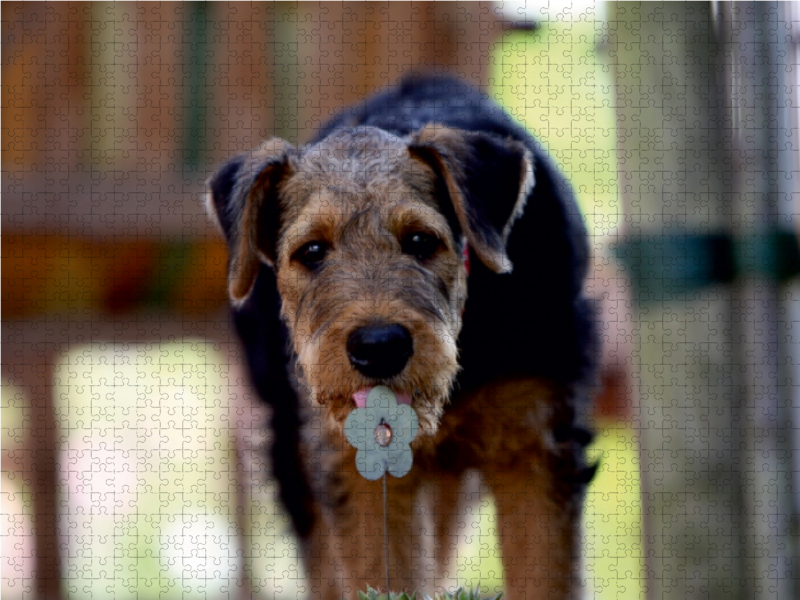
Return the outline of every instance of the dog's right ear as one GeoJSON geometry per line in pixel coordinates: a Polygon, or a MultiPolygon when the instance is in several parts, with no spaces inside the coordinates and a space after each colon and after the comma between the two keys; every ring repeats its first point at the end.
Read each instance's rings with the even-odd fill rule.
{"type": "Polygon", "coordinates": [[[246,300],[253,288],[259,268],[259,261],[273,266],[276,256],[277,237],[280,226],[280,207],[278,195],[281,182],[290,175],[291,168],[288,154],[294,147],[277,137],[265,142],[257,150],[236,157],[222,167],[208,182],[207,211],[225,237],[229,248],[228,281],[228,293],[233,306],[239,306],[246,300]]]}
{"type": "Polygon", "coordinates": [[[522,142],[481,132],[470,132],[430,123],[410,136],[409,151],[412,157],[426,163],[446,186],[450,205],[471,249],[489,269],[497,273],[511,272],[512,266],[506,251],[507,242],[513,223],[521,214],[534,185],[533,156],[522,142]]]}

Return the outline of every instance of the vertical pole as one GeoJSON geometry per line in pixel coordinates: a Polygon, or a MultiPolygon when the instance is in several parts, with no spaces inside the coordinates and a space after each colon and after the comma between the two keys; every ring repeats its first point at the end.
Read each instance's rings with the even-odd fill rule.
{"type": "MultiPolygon", "coordinates": [[[[26,457],[24,474],[29,477],[33,503],[35,550],[35,561],[33,577],[34,589],[33,597],[43,600],[59,600],[61,596],[61,554],[59,513],[58,509],[57,440],[56,418],[53,400],[53,378],[52,357],[48,348],[49,344],[45,344],[37,350],[27,348],[20,365],[13,369],[19,374],[31,399],[31,419],[26,435],[26,448],[30,448],[30,455],[26,457]]],[[[8,346],[20,348],[19,339],[12,332],[8,346]]]]}
{"type": "Polygon", "coordinates": [[[388,525],[387,492],[387,474],[385,470],[382,479],[383,503],[383,521],[384,543],[385,576],[386,578],[386,592],[389,593],[390,589],[389,552],[388,525]]]}
{"type": "Polygon", "coordinates": [[[714,255],[729,226],[731,187],[730,119],[718,84],[720,52],[713,35],[709,3],[664,3],[612,2],[609,13],[610,56],[613,63],[617,104],[618,161],[625,220],[623,259],[630,267],[637,314],[637,351],[641,404],[641,446],[647,581],[647,599],[701,598],[749,599],[742,555],[746,552],[742,519],[740,464],[746,458],[740,447],[731,320],[731,290],[714,255]]]}
{"type": "Polygon", "coordinates": [[[209,9],[205,1],[189,3],[188,19],[184,26],[189,28],[188,38],[189,46],[184,55],[187,82],[184,86],[184,130],[185,134],[184,153],[184,162],[191,169],[199,169],[204,167],[207,119],[206,110],[208,103],[207,63],[209,62],[207,36],[208,13],[209,9]]]}
{"type": "Polygon", "coordinates": [[[784,315],[791,296],[782,301],[778,267],[780,228],[790,226],[792,169],[786,163],[790,159],[791,135],[786,110],[785,75],[792,56],[788,30],[778,2],[734,2],[721,5],[716,19],[730,65],[730,94],[736,108],[733,135],[735,170],[731,230],[735,244],[738,277],[733,288],[733,325],[739,419],[744,456],[740,463],[745,571],[752,599],[794,598],[792,535],[791,455],[790,451],[792,391],[789,375],[782,365],[789,336],[784,315]]]}

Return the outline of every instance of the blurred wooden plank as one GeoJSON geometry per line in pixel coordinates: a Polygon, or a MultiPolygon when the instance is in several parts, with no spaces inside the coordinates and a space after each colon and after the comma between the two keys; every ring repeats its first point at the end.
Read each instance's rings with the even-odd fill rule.
{"type": "Polygon", "coordinates": [[[66,172],[82,157],[87,138],[88,116],[83,87],[87,81],[88,21],[89,3],[81,2],[47,3],[5,2],[1,5],[3,42],[2,71],[3,102],[2,113],[2,163],[4,169],[43,170],[66,172]]]}
{"type": "Polygon", "coordinates": [[[95,313],[101,315],[132,313],[158,308],[186,315],[202,315],[221,310],[227,303],[226,282],[227,248],[220,237],[184,243],[180,238],[169,243],[146,237],[115,238],[105,241],[74,236],[6,234],[2,240],[2,283],[3,293],[2,316],[4,320],[29,318],[44,314],[61,314],[81,319],[95,313]]]}
{"type": "Polygon", "coordinates": [[[274,135],[275,127],[274,41],[276,36],[275,3],[214,2],[210,4],[208,36],[211,50],[206,69],[206,84],[212,92],[208,107],[208,122],[205,146],[205,168],[212,168],[237,153],[255,148],[261,141],[274,135]]]}
{"type": "Polygon", "coordinates": [[[404,75],[411,72],[448,72],[485,87],[489,80],[489,46],[501,32],[501,23],[497,20],[491,3],[379,2],[349,3],[307,2],[297,3],[280,3],[276,4],[276,92],[278,96],[275,125],[277,134],[295,143],[303,143],[328,119],[342,107],[395,84],[404,75]]]}
{"type": "Polygon", "coordinates": [[[181,168],[181,145],[186,143],[183,118],[188,102],[185,70],[193,52],[185,26],[187,5],[173,2],[146,4],[126,2],[91,4],[89,20],[85,25],[89,31],[89,79],[86,90],[90,120],[84,124],[90,135],[89,156],[80,162],[104,169],[127,170],[167,171],[181,168]]]}
{"type": "Polygon", "coordinates": [[[205,182],[210,173],[198,172],[181,173],[179,164],[175,172],[124,171],[120,170],[72,171],[65,173],[27,173],[23,171],[5,172],[2,181],[3,204],[2,223],[4,232],[70,235],[97,238],[124,238],[128,236],[192,238],[218,234],[206,214],[204,206],[205,182]]]}
{"type": "Polygon", "coordinates": [[[132,37],[130,52],[120,57],[122,68],[131,70],[134,76],[130,90],[132,104],[130,109],[137,128],[129,131],[132,143],[129,157],[123,158],[123,163],[115,166],[133,165],[128,168],[151,173],[165,172],[178,167],[181,156],[181,146],[184,142],[181,118],[184,112],[185,97],[183,90],[185,52],[191,53],[191,49],[185,49],[183,23],[187,10],[186,2],[148,2],[135,4],[136,12],[124,13],[136,18],[125,24],[132,37]]]}

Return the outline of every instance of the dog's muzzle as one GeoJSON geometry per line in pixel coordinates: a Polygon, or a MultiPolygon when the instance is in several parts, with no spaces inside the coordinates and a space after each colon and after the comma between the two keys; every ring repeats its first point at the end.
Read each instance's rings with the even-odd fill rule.
{"type": "Polygon", "coordinates": [[[413,341],[410,332],[400,324],[380,324],[367,326],[356,329],[349,336],[347,342],[347,351],[350,362],[359,372],[368,377],[378,379],[385,379],[396,375],[402,371],[413,354],[413,341]]]}

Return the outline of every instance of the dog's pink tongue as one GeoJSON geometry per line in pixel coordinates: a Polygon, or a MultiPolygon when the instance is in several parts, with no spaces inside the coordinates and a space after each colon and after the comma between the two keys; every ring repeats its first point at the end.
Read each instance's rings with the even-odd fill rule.
{"type": "MultiPolygon", "coordinates": [[[[369,393],[373,388],[362,388],[353,394],[353,400],[358,408],[365,408],[367,397],[369,393]]],[[[403,392],[399,393],[396,393],[396,397],[398,404],[402,404],[411,405],[411,398],[409,394],[403,392]]]]}

